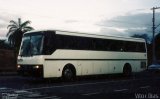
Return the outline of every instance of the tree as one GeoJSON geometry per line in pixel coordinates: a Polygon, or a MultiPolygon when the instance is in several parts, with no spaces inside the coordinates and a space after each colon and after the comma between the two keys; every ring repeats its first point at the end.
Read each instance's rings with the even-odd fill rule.
{"type": "Polygon", "coordinates": [[[29,26],[28,25],[32,22],[30,21],[26,21],[22,23],[20,18],[18,18],[18,22],[17,22],[13,20],[10,21],[10,23],[7,28],[10,30],[8,31],[7,35],[9,43],[11,46],[12,47],[17,50],[19,50],[20,45],[22,40],[22,37],[25,32],[33,30],[33,28],[29,26]]]}
{"type": "Polygon", "coordinates": [[[150,39],[148,35],[146,34],[135,34],[130,37],[141,38],[142,38],[146,40],[147,44],[150,40],[150,39]]]}

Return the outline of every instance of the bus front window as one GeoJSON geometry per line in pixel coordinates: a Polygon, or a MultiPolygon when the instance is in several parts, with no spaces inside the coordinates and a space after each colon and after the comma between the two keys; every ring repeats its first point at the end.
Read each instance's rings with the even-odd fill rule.
{"type": "Polygon", "coordinates": [[[29,34],[31,35],[27,34],[29,35],[24,35],[23,39],[22,40],[22,44],[20,54],[20,56],[28,56],[37,55],[41,55],[42,54],[43,44],[43,35],[37,34],[39,35],[33,35],[29,34]]]}

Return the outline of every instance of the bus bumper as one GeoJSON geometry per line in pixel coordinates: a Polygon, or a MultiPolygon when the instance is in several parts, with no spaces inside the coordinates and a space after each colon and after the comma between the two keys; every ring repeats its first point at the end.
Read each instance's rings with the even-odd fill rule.
{"type": "Polygon", "coordinates": [[[17,65],[17,70],[18,74],[24,76],[37,77],[43,77],[43,65],[17,65]]]}

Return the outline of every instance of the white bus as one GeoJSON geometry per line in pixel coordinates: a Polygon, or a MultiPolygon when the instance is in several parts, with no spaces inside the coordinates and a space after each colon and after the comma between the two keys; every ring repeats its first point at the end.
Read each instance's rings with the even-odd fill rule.
{"type": "Polygon", "coordinates": [[[147,66],[147,53],[145,39],[127,37],[105,36],[107,35],[90,34],[84,33],[72,32],[56,30],[45,30],[43,31],[33,31],[25,33],[23,36],[21,45],[18,58],[18,63],[17,68],[19,73],[25,75],[36,76],[46,78],[57,77],[61,77],[67,80],[70,80],[77,76],[88,75],[111,74],[118,73],[122,73],[127,76],[131,75],[131,73],[135,72],[139,72],[145,70],[147,66]]]}

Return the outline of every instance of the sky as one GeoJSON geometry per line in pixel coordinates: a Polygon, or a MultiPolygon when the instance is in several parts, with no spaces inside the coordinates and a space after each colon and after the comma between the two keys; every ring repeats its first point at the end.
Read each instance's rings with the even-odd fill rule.
{"type": "MultiPolygon", "coordinates": [[[[31,21],[30,27],[31,25],[35,30],[48,29],[54,29],[72,31],[102,34],[107,35],[130,36],[134,34],[143,34],[145,33],[151,35],[152,31],[152,12],[151,8],[160,6],[160,0],[0,0],[0,37],[5,37],[8,31],[7,27],[9,24],[10,20],[14,20],[17,21],[19,17],[20,18],[22,19],[22,22],[29,20],[31,21]]],[[[157,26],[160,22],[160,9],[156,9],[156,24],[157,26]]],[[[158,32],[158,29],[155,31],[158,32]]]]}

